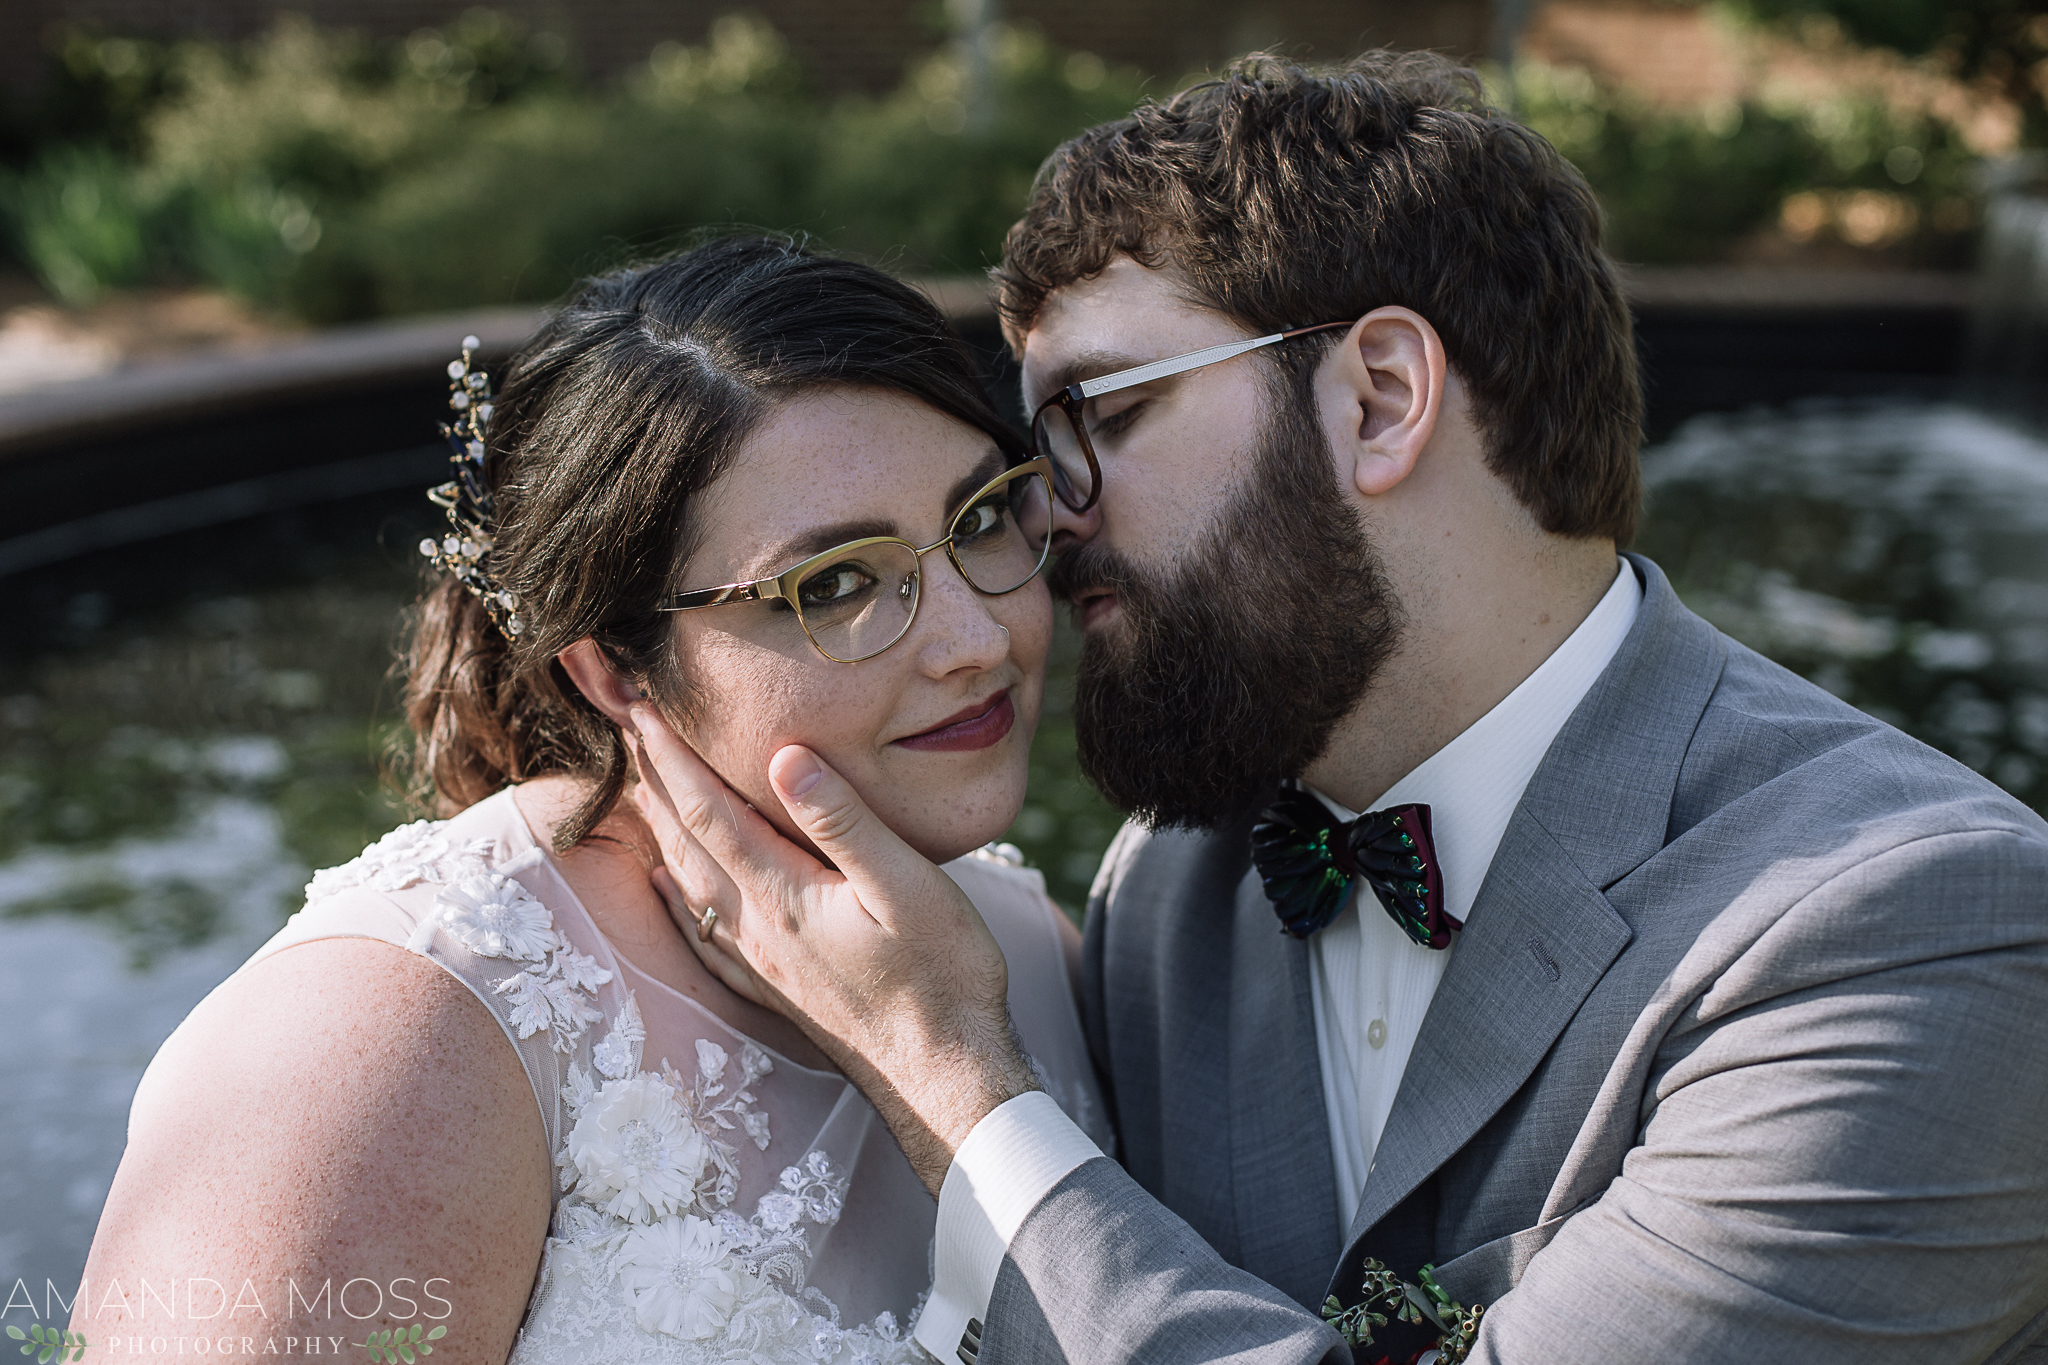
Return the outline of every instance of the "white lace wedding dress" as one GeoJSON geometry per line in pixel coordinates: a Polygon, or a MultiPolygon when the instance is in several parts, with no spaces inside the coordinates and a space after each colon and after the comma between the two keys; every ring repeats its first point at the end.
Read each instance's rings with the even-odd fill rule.
{"type": "MultiPolygon", "coordinates": [[[[935,1206],[870,1104],[839,1075],[798,1065],[740,1034],[699,1004],[618,958],[529,830],[508,789],[445,822],[417,822],[392,831],[351,863],[315,875],[304,907],[249,963],[310,940],[375,937],[430,958],[463,982],[497,1017],[531,1081],[556,1167],[549,1235],[511,1360],[519,1365],[649,1362],[893,1362],[925,1358],[908,1335],[929,1284],[935,1206]]],[[[984,850],[946,867],[976,903],[1009,961],[1011,1013],[1054,1098],[1106,1150],[1109,1140],[1041,876],[984,850]]]]}

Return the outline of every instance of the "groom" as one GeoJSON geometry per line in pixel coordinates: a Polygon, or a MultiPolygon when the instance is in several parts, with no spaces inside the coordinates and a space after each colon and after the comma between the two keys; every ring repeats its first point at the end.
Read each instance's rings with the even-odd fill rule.
{"type": "MultiPolygon", "coordinates": [[[[1055,401],[1045,433],[1093,504],[1055,513],[1059,591],[1087,633],[1077,704],[1083,765],[1130,812],[1090,897],[1083,965],[1087,1021],[1120,1136],[1107,1160],[1037,1091],[1004,1026],[1000,958],[956,888],[882,829],[843,782],[799,746],[778,753],[770,776],[791,817],[839,869],[825,870],[744,809],[657,722],[642,720],[647,761],[682,816],[668,836],[678,918],[715,908],[713,949],[742,958],[873,1099],[940,1200],[935,1290],[916,1335],[941,1361],[1347,1361],[1319,1306],[1356,1303],[1367,1257],[1487,1309],[1472,1359],[1504,1362],[2009,1361],[2048,1323],[2048,826],[1982,779],[1760,658],[1686,611],[1655,564],[1618,554],[1637,518],[1639,396],[1628,323],[1586,184],[1540,139],[1480,105],[1473,77],[1433,57],[1377,54],[1320,74],[1265,59],[1069,143],[1044,174],[996,275],[1033,404],[1082,381],[1312,323],[1339,326],[1085,397],[1079,433],[1055,401]]],[[[1361,1358],[1415,1351],[1396,1323],[1361,1358]]]]}

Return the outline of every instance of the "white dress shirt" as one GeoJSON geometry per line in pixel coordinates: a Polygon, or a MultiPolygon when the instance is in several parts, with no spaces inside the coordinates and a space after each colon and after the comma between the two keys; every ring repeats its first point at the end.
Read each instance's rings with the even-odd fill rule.
{"type": "MultiPolygon", "coordinates": [[[[1496,849],[1527,784],[1562,726],[1618,650],[1641,605],[1641,584],[1623,560],[1612,586],[1572,635],[1499,704],[1394,785],[1372,807],[1427,803],[1449,913],[1467,921],[1496,849]]],[[[1339,1233],[1347,1229],[1422,1021],[1452,952],[1415,946],[1361,883],[1351,905],[1312,941],[1311,993],[1337,1189],[1339,1233]]],[[[999,1106],[976,1125],[957,1153],[942,1186],[934,1248],[935,1284],[913,1335],[939,1361],[952,1362],[968,1321],[982,1318],[1008,1245],[1032,1209],[1065,1175],[1100,1152],[1046,1095],[1033,1092],[999,1106]]],[[[1354,814],[1317,794],[1340,817],[1354,814]]]]}
{"type": "MultiPolygon", "coordinates": [[[[1642,587],[1624,560],[1611,587],[1581,625],[1523,682],[1496,706],[1368,805],[1370,809],[1422,803],[1430,808],[1432,837],[1443,882],[1445,910],[1466,923],[1515,807],[1555,737],[1614,655],[1635,620],[1642,587]]],[[[1348,907],[1311,941],[1314,1018],[1333,1157],[1340,1235],[1348,1229],[1422,1021],[1455,948],[1439,951],[1413,943],[1361,880],[1348,907]]],[[[1353,819],[1356,813],[1316,793],[1338,818],[1353,819]]]]}

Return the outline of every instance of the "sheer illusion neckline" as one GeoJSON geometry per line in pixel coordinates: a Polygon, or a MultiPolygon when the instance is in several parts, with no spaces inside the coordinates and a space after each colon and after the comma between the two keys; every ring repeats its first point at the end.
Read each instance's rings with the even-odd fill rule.
{"type": "Polygon", "coordinates": [[[851,1082],[837,1070],[812,1067],[789,1057],[785,1052],[758,1039],[738,1027],[699,1000],[639,967],[616,949],[574,889],[549,846],[537,836],[513,795],[515,788],[508,786],[492,799],[503,799],[511,809],[513,829],[527,847],[515,851],[515,856],[530,853],[538,856],[538,864],[549,871],[558,897],[590,927],[594,940],[612,968],[628,971],[655,990],[687,1007],[729,1034],[767,1054],[779,1068],[785,1066],[804,1074],[850,1086],[851,1082]]]}

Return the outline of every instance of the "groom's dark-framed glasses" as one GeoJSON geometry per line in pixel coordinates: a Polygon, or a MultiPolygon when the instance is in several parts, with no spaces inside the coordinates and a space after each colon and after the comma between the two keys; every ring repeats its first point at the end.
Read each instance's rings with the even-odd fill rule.
{"type": "Polygon", "coordinates": [[[965,581],[983,595],[1000,596],[1020,589],[1039,573],[1048,559],[1050,536],[1034,545],[1023,524],[1047,519],[1053,494],[1050,461],[1040,456],[1007,469],[961,503],[949,520],[947,535],[922,548],[895,536],[866,537],[835,546],[768,577],[671,595],[656,608],[664,612],[685,611],[745,602],[767,601],[794,612],[810,643],[830,661],[854,664],[882,653],[910,632],[921,598],[922,557],[942,547],[965,581]]]}
{"type": "Polygon", "coordinates": [[[1045,399],[1033,413],[1031,437],[1033,451],[1052,462],[1052,485],[1062,503],[1075,512],[1086,512],[1100,496],[1101,472],[1090,431],[1089,401],[1114,392],[1177,375],[1306,334],[1354,325],[1355,320],[1298,327],[1248,340],[1226,343],[1069,384],[1045,399]]]}

